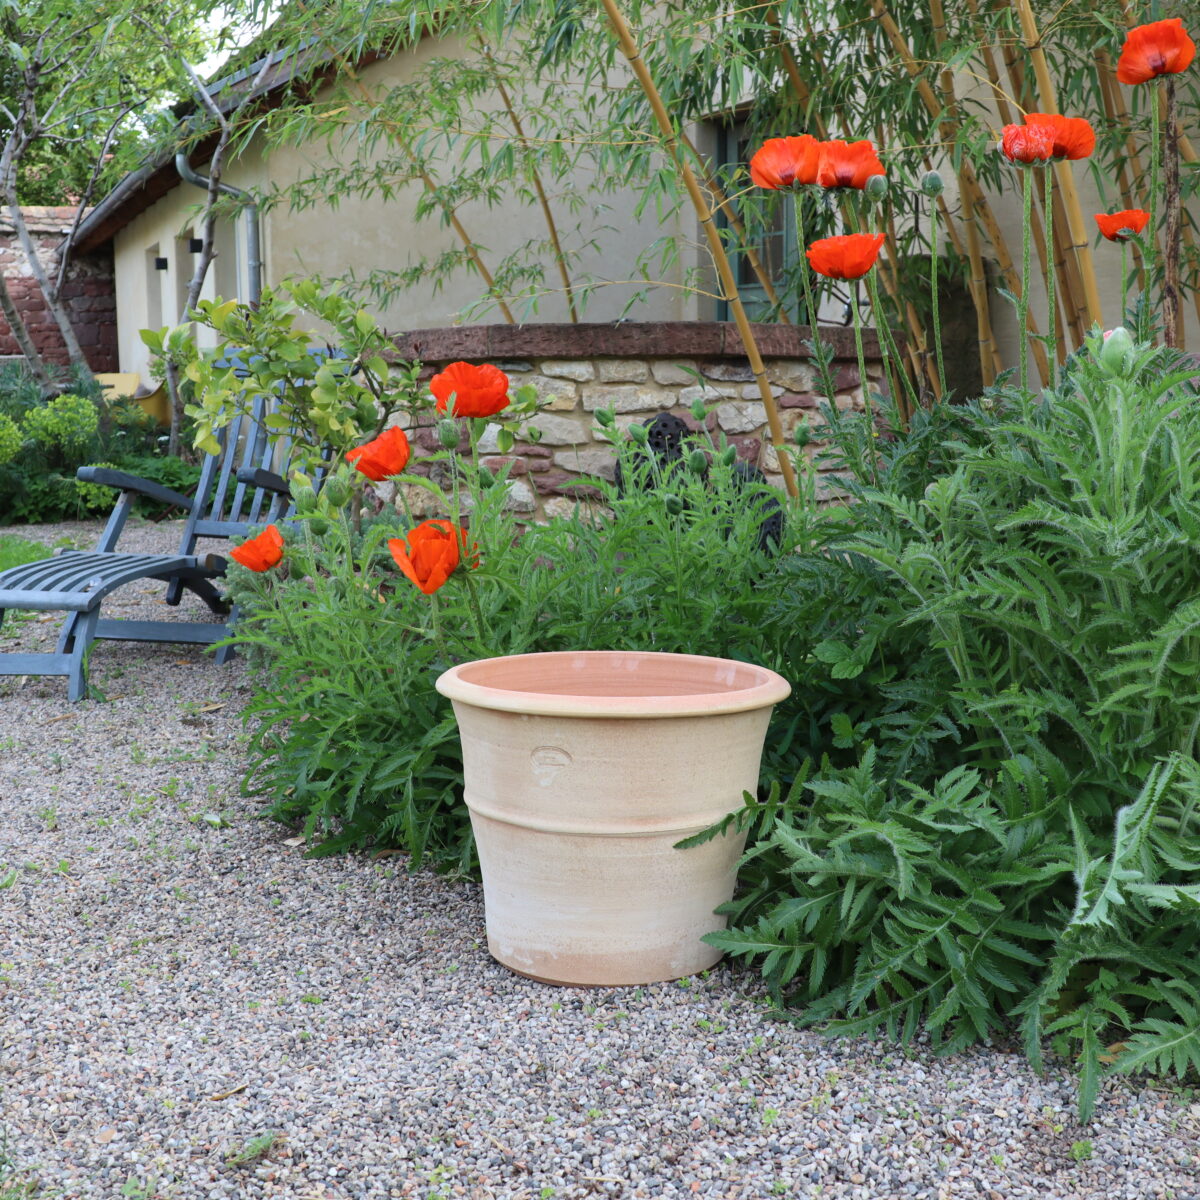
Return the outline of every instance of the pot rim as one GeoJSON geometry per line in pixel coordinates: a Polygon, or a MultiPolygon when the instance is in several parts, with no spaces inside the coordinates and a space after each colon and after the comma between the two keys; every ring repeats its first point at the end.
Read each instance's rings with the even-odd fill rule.
{"type": "Polygon", "coordinates": [[[778,673],[758,665],[719,657],[648,651],[583,651],[545,652],[480,659],[458,665],[444,672],[436,681],[437,691],[451,700],[484,709],[548,716],[610,718],[661,718],[730,714],[773,706],[790,695],[791,685],[778,673]],[[633,675],[635,660],[667,661],[697,675],[697,690],[680,693],[610,694],[583,691],[549,692],[499,686],[470,679],[471,674],[494,676],[504,671],[498,664],[511,664],[515,670],[536,660],[543,664],[549,659],[559,659],[563,669],[584,674],[602,667],[610,679],[615,668],[633,675]],[[714,691],[711,687],[721,673],[728,675],[730,687],[714,691]]]}

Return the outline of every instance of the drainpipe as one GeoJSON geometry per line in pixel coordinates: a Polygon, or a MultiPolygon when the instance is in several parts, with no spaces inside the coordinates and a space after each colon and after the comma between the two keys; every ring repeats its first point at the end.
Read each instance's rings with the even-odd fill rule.
{"type": "MultiPolygon", "coordinates": [[[[235,197],[242,201],[248,218],[247,242],[249,285],[250,291],[249,304],[256,306],[261,298],[262,282],[262,266],[260,252],[260,216],[257,204],[251,198],[251,193],[223,182],[218,183],[218,192],[235,197]]],[[[211,181],[200,174],[189,164],[187,152],[179,151],[176,156],[175,162],[178,173],[184,181],[207,190],[211,181]]]]}

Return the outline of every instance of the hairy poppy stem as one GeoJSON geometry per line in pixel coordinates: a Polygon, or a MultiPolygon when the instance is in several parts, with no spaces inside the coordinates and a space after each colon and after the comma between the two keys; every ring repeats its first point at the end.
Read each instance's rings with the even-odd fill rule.
{"type": "Polygon", "coordinates": [[[1021,292],[1017,300],[1018,326],[1020,341],[1019,364],[1019,385],[1023,401],[1028,391],[1028,338],[1027,327],[1028,299],[1028,288],[1030,272],[1030,226],[1032,206],[1032,177],[1030,169],[1026,168],[1023,172],[1023,223],[1022,270],[1021,292]]]}
{"type": "Polygon", "coordinates": [[[1122,261],[1121,266],[1121,316],[1122,324],[1127,318],[1128,290],[1129,285],[1128,264],[1128,249],[1127,242],[1123,240],[1121,244],[1122,261]]]}
{"type": "MultiPolygon", "coordinates": [[[[1165,344],[1176,349],[1182,348],[1180,316],[1180,263],[1181,241],[1180,171],[1179,137],[1175,81],[1173,75],[1167,75],[1164,80],[1165,114],[1163,161],[1165,219],[1162,302],[1165,344]]],[[[1154,111],[1158,113],[1158,104],[1154,102],[1154,111]]]]}
{"type": "Polygon", "coordinates": [[[799,192],[793,191],[793,208],[797,232],[798,252],[806,311],[805,316],[811,338],[813,353],[821,383],[834,415],[834,423],[837,423],[836,385],[829,371],[827,362],[820,343],[818,314],[814,301],[810,267],[807,257],[807,246],[802,206],[802,198],[799,192]]]}
{"type": "MultiPolygon", "coordinates": [[[[1051,391],[1056,387],[1058,360],[1056,331],[1057,323],[1056,271],[1050,268],[1045,275],[1048,309],[1047,319],[1048,323],[1047,349],[1049,360],[1049,384],[1051,391]]],[[[1054,172],[1052,168],[1046,171],[1045,182],[1045,201],[1046,241],[1049,246],[1054,246],[1053,208],[1054,204],[1054,172]]]]}
{"type": "Polygon", "coordinates": [[[1151,173],[1148,202],[1150,215],[1148,226],[1150,238],[1150,251],[1145,286],[1143,290],[1139,324],[1139,340],[1150,341],[1153,329],[1149,294],[1159,267],[1158,226],[1158,196],[1161,144],[1159,107],[1156,96],[1152,95],[1150,103],[1151,115],[1151,142],[1150,151],[1151,173]]]}
{"type": "Polygon", "coordinates": [[[867,375],[862,335],[862,326],[857,284],[856,282],[851,304],[860,384],[862,389],[866,422],[866,455],[862,456],[864,464],[869,462],[872,483],[878,487],[876,456],[874,448],[875,422],[874,410],[870,395],[870,382],[867,375]]]}
{"type": "Polygon", "coordinates": [[[947,391],[940,319],[938,218],[938,210],[936,197],[930,206],[931,273],[931,301],[937,373],[941,399],[946,396],[947,391]]]}

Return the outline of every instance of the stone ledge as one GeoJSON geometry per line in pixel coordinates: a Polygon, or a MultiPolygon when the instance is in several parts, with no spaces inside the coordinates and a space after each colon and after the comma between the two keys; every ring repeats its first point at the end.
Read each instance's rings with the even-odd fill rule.
{"type": "MultiPolygon", "coordinates": [[[[735,324],[719,322],[626,322],[617,324],[583,323],[500,324],[422,329],[393,336],[399,356],[430,362],[524,358],[563,360],[597,358],[673,359],[678,358],[745,359],[745,352],[735,324]]],[[[800,359],[810,357],[804,345],[810,338],[809,328],[778,324],[755,324],[754,333],[762,357],[800,359]]],[[[836,361],[855,361],[853,330],[842,327],[822,327],[821,338],[833,347],[836,361]]],[[[879,358],[878,340],[873,330],[864,330],[864,353],[869,360],[879,358]]]]}

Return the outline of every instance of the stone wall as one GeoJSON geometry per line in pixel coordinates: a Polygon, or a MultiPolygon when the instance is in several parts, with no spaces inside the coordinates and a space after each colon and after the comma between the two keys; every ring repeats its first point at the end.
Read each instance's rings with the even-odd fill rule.
{"type": "MultiPolygon", "coordinates": [[[[492,469],[511,463],[510,493],[512,508],[537,520],[568,510],[579,500],[593,496],[586,477],[613,478],[613,453],[608,442],[596,437],[595,410],[613,408],[619,428],[648,421],[668,411],[697,429],[690,407],[700,398],[708,408],[707,425],[715,441],[723,434],[743,460],[762,469],[772,483],[783,486],[776,452],[770,444],[764,407],[735,327],[725,323],[487,326],[421,330],[395,340],[403,358],[419,358],[430,375],[452,361],[491,362],[507,373],[514,388],[531,383],[549,404],[531,422],[542,434],[538,443],[518,442],[507,456],[497,455],[494,426],[480,444],[492,469]]],[[[814,463],[819,452],[822,423],[812,369],[804,345],[808,330],[784,325],[757,325],[756,333],[789,444],[797,424],[806,419],[815,439],[803,452],[814,463]]],[[[862,392],[851,330],[822,329],[822,337],[834,347],[838,407],[848,410],[862,407],[862,392]]],[[[865,338],[868,375],[878,390],[882,373],[877,342],[869,330],[865,338]]],[[[417,449],[431,452],[437,448],[435,430],[424,427],[411,433],[417,449]]],[[[836,483],[818,478],[818,493],[833,494],[836,483]]]]}
{"type": "MultiPolygon", "coordinates": [[[[114,266],[110,247],[73,260],[61,292],[76,335],[93,371],[106,372],[118,370],[114,266]]],[[[68,364],[69,358],[59,330],[9,222],[0,217],[0,265],[10,293],[38,351],[47,363],[68,364]]],[[[52,279],[58,271],[58,249],[77,211],[71,207],[24,207],[23,212],[38,249],[38,257],[52,279]]],[[[21,352],[9,326],[0,313],[0,356],[20,356],[21,352]]]]}

